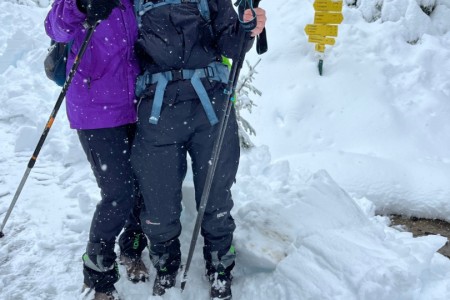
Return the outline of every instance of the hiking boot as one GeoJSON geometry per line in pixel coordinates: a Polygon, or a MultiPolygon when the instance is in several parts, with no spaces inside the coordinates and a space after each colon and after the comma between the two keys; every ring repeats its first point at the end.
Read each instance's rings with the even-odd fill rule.
{"type": "Polygon", "coordinates": [[[147,268],[141,258],[131,258],[121,253],[120,258],[120,263],[125,266],[127,273],[128,279],[134,283],[137,283],[141,281],[144,282],[149,278],[149,273],[147,268]]]}
{"type": "Polygon", "coordinates": [[[104,272],[98,272],[91,269],[85,265],[83,266],[84,284],[90,288],[95,288],[96,292],[97,291],[105,292],[114,290],[114,284],[118,281],[120,276],[119,274],[118,267],[115,262],[110,271],[104,272]]]}
{"type": "Polygon", "coordinates": [[[88,290],[86,294],[87,295],[94,291],[95,291],[93,299],[98,300],[115,300],[119,299],[116,291],[114,285],[119,279],[119,272],[118,267],[116,261],[110,266],[107,267],[103,265],[101,257],[92,256],[92,259],[88,254],[84,254],[82,260],[83,258],[83,264],[84,286],[83,290],[88,290]],[[95,261],[102,267],[100,267],[93,261],[95,261]]]}
{"type": "Polygon", "coordinates": [[[153,294],[154,296],[158,295],[160,296],[164,294],[165,294],[166,290],[173,287],[175,285],[176,281],[177,272],[173,272],[171,273],[159,271],[155,279],[153,287],[153,294]]]}
{"type": "Polygon", "coordinates": [[[118,293],[114,290],[115,291],[107,292],[108,293],[95,292],[93,300],[120,300],[118,293]]]}
{"type": "Polygon", "coordinates": [[[150,258],[157,272],[153,288],[153,295],[163,295],[166,290],[174,286],[176,281],[176,278],[181,261],[180,243],[177,238],[164,243],[156,244],[151,245],[150,250],[150,258]]]}
{"type": "Polygon", "coordinates": [[[232,277],[230,273],[226,272],[215,272],[207,275],[211,285],[210,293],[211,300],[225,299],[229,300],[232,299],[232,295],[231,288],[232,277]]]}
{"type": "Polygon", "coordinates": [[[94,293],[93,297],[89,298],[88,296],[90,295],[93,290],[86,285],[83,285],[82,291],[83,299],[98,300],[120,300],[119,296],[116,290],[115,289],[107,292],[94,292],[94,293]]]}
{"type": "Polygon", "coordinates": [[[212,300],[225,299],[229,300],[232,299],[232,295],[231,288],[232,277],[231,272],[234,267],[235,263],[235,257],[236,255],[235,250],[233,245],[226,251],[220,251],[223,253],[219,253],[219,251],[208,251],[210,250],[208,246],[204,246],[204,254],[206,265],[206,275],[211,285],[210,296],[212,300]]]}

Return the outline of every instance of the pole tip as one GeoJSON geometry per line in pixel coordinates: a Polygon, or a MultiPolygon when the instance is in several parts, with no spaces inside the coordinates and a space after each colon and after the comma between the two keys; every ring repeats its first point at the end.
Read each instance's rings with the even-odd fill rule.
{"type": "Polygon", "coordinates": [[[4,237],[4,233],[0,231],[0,238],[3,238],[4,237]]]}
{"type": "Polygon", "coordinates": [[[181,291],[185,291],[184,290],[186,284],[186,281],[182,281],[181,284],[181,291]]]}

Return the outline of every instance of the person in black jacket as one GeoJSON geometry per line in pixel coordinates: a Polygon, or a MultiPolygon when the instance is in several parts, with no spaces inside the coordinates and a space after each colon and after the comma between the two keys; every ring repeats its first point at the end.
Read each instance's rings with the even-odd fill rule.
{"type": "MultiPolygon", "coordinates": [[[[138,123],[131,158],[144,200],[141,216],[142,229],[150,241],[150,256],[157,273],[153,288],[153,295],[161,295],[175,284],[175,280],[181,261],[180,242],[178,238],[181,232],[180,216],[182,209],[182,184],[187,171],[187,153],[191,158],[196,201],[198,209],[211,157],[213,145],[219,129],[218,122],[224,112],[224,105],[228,99],[224,92],[228,77],[228,67],[221,63],[222,55],[235,60],[239,54],[238,44],[241,37],[245,35],[247,51],[252,47],[254,36],[262,32],[266,21],[265,11],[259,7],[254,10],[257,22],[256,28],[249,32],[244,31],[239,20],[247,21],[253,18],[252,10],[245,10],[239,18],[230,0],[208,0],[210,20],[204,16],[196,0],[187,0],[177,4],[160,1],[147,1],[139,10],[140,25],[137,49],[143,74],[138,80],[136,91],[141,100],[138,106],[138,123]]],[[[206,263],[206,273],[211,283],[211,298],[231,299],[231,271],[235,264],[235,251],[232,243],[235,223],[230,213],[233,205],[230,189],[236,177],[240,153],[236,116],[233,108],[227,127],[220,156],[201,228],[204,244],[203,252],[206,263]]]]}

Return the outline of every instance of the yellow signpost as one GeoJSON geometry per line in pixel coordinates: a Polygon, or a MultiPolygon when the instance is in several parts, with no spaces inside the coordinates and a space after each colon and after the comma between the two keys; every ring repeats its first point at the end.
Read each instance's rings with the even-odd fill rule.
{"type": "Polygon", "coordinates": [[[337,37],[338,33],[338,26],[336,25],[322,25],[324,24],[317,25],[309,24],[305,27],[305,31],[307,35],[313,35],[330,36],[337,37]]]}
{"type": "MultiPolygon", "coordinates": [[[[325,45],[335,45],[335,39],[338,35],[338,26],[343,20],[342,10],[343,0],[315,0],[313,6],[315,10],[314,23],[306,25],[305,32],[308,36],[308,42],[315,43],[315,50],[320,53],[322,57],[325,50],[325,45]]],[[[319,60],[319,74],[322,75],[323,57],[319,60]]]]}
{"type": "Polygon", "coordinates": [[[308,42],[312,43],[330,45],[334,45],[335,43],[335,39],[333,38],[329,38],[324,36],[316,35],[310,35],[308,39],[308,42]]]}
{"type": "Polygon", "coordinates": [[[343,17],[342,13],[326,12],[316,12],[315,15],[314,20],[314,24],[339,24],[343,21],[343,17]]]}
{"type": "Polygon", "coordinates": [[[327,0],[316,0],[313,5],[315,11],[327,11],[338,12],[342,11],[342,0],[337,1],[327,0]]]}

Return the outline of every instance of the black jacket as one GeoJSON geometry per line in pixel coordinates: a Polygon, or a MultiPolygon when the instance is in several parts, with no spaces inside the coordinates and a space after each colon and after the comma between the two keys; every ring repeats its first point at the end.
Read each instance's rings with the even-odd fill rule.
{"type": "Polygon", "coordinates": [[[244,32],[239,23],[238,16],[230,0],[210,0],[209,5],[212,25],[208,25],[202,17],[196,3],[169,4],[149,10],[142,17],[139,39],[137,43],[142,69],[155,73],[168,70],[189,69],[195,69],[207,66],[210,63],[220,59],[222,55],[232,59],[239,55],[238,43],[241,35],[246,33],[248,42],[246,46],[248,52],[253,42],[248,33],[244,32]]]}

